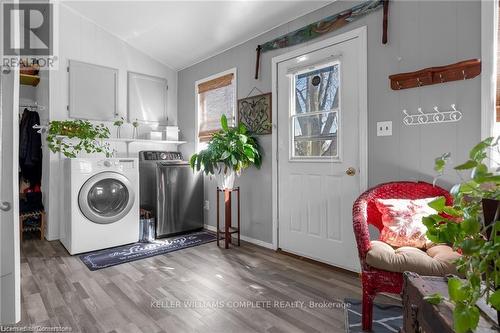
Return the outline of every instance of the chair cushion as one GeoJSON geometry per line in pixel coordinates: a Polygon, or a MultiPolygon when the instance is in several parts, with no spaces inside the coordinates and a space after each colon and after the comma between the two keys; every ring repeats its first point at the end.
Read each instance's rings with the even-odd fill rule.
{"type": "Polygon", "coordinates": [[[373,267],[383,270],[394,272],[400,272],[409,271],[417,273],[421,275],[436,276],[444,276],[448,274],[454,274],[458,275],[454,261],[460,257],[460,254],[456,252],[448,245],[436,245],[428,249],[426,252],[417,248],[411,247],[402,247],[395,249],[389,245],[381,241],[371,241],[371,248],[368,252],[366,258],[366,263],[373,267]]]}

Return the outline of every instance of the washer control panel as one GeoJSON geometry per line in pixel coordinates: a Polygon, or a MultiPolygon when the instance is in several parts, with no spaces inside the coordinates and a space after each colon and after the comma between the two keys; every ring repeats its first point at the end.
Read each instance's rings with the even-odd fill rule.
{"type": "Polygon", "coordinates": [[[183,159],[182,155],[180,152],[170,151],[140,151],[139,156],[140,160],[151,161],[182,161],[183,159]]]}

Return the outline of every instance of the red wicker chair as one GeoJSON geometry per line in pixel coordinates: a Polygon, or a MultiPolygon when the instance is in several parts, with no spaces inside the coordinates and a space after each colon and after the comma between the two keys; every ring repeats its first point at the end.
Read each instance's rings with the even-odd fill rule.
{"type": "Polygon", "coordinates": [[[375,204],[375,199],[418,199],[439,196],[445,196],[448,204],[452,204],[452,198],[448,191],[441,188],[425,182],[406,182],[393,182],[381,184],[366,191],[356,200],[353,206],[353,226],[358,248],[361,265],[361,273],[363,294],[362,305],[362,328],[366,331],[370,331],[372,327],[373,300],[377,293],[383,292],[400,294],[402,290],[403,278],[401,273],[391,272],[377,269],[368,265],[365,261],[367,252],[369,251],[371,246],[368,225],[371,224],[381,231],[383,227],[380,213],[375,204]]]}

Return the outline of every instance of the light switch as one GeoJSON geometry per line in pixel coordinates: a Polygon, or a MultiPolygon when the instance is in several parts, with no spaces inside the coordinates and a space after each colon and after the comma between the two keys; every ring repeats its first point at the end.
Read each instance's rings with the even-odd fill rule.
{"type": "Polygon", "coordinates": [[[383,122],[377,122],[377,136],[392,136],[392,121],[385,121],[383,122]]]}

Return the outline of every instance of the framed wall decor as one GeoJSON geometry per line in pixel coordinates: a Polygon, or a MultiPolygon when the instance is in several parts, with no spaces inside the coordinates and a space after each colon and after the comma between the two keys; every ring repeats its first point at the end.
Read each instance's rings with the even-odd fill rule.
{"type": "Polygon", "coordinates": [[[269,93],[248,97],[238,100],[238,119],[239,123],[243,123],[251,133],[258,135],[272,134],[272,94],[269,93]]]}

